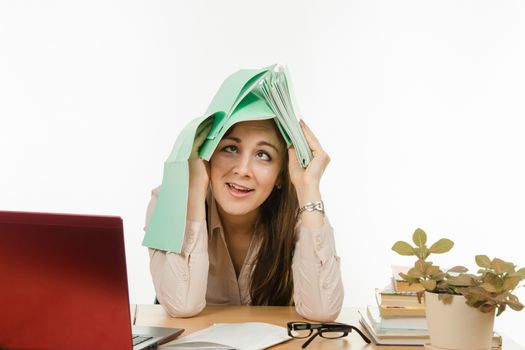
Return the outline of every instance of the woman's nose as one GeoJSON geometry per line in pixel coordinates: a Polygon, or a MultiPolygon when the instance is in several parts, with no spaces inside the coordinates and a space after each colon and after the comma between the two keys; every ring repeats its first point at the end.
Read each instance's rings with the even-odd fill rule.
{"type": "Polygon", "coordinates": [[[237,159],[237,161],[234,166],[234,173],[241,176],[251,176],[252,174],[252,168],[251,159],[249,156],[245,156],[243,155],[237,159]]]}

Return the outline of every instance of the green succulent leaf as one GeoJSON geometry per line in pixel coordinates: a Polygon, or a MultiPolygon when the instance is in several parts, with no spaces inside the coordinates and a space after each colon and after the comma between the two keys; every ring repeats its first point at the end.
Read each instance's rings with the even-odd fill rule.
{"type": "Polygon", "coordinates": [[[507,290],[512,290],[516,288],[521,280],[521,278],[519,277],[508,277],[510,278],[506,278],[503,283],[503,288],[507,290]]]}
{"type": "Polygon", "coordinates": [[[504,262],[503,267],[503,271],[506,273],[514,273],[515,271],[515,267],[516,267],[513,263],[509,262],[504,262]]]}
{"type": "Polygon", "coordinates": [[[497,291],[495,286],[489,283],[484,283],[479,286],[487,291],[487,292],[496,293],[497,291]]]}
{"type": "Polygon", "coordinates": [[[504,260],[498,258],[494,258],[491,263],[491,268],[493,268],[498,274],[507,273],[514,273],[515,271],[515,267],[516,267],[513,263],[504,261],[504,260]]]}
{"type": "Polygon", "coordinates": [[[521,268],[515,272],[517,274],[521,276],[523,280],[524,278],[525,280],[525,268],[521,268]]]}
{"type": "Polygon", "coordinates": [[[468,287],[470,288],[466,288],[466,297],[467,295],[469,300],[470,299],[483,302],[484,300],[489,299],[491,298],[491,294],[487,291],[484,289],[480,287],[468,287]]]}
{"type": "Polygon", "coordinates": [[[498,274],[491,270],[481,270],[483,271],[482,275],[484,279],[484,280],[488,280],[492,281],[501,280],[498,274]]]}
{"type": "Polygon", "coordinates": [[[431,291],[435,290],[436,286],[436,281],[432,280],[421,280],[420,282],[423,287],[428,291],[431,291]]]}
{"type": "Polygon", "coordinates": [[[471,276],[465,274],[465,275],[454,276],[449,278],[448,281],[450,285],[457,286],[463,286],[467,287],[468,286],[472,286],[473,282],[473,280],[471,276]]]}
{"type": "Polygon", "coordinates": [[[430,248],[429,247],[430,252],[436,254],[440,254],[445,253],[451,250],[454,244],[455,243],[450,240],[445,238],[443,238],[432,244],[430,248]]]}
{"type": "Polygon", "coordinates": [[[425,260],[430,254],[430,252],[428,248],[425,247],[427,246],[422,246],[424,247],[418,247],[414,249],[416,252],[416,256],[420,259],[425,260]]]}
{"type": "Polygon", "coordinates": [[[494,269],[497,274],[502,274],[504,271],[504,267],[505,263],[502,259],[496,258],[494,258],[491,263],[491,268],[494,269]]]}
{"type": "Polygon", "coordinates": [[[415,277],[412,277],[408,275],[403,273],[399,273],[400,277],[404,279],[404,280],[409,282],[409,284],[418,283],[419,283],[419,278],[415,277]]]}
{"type": "MultiPolygon", "coordinates": [[[[446,281],[438,281],[437,283],[437,287],[435,288],[443,290],[444,289],[448,289],[448,285],[446,281]]],[[[436,280],[435,278],[432,279],[436,280]]]]}
{"type": "Polygon", "coordinates": [[[470,294],[465,294],[466,298],[466,304],[473,307],[478,307],[480,304],[480,299],[470,294]]]}
{"type": "Polygon", "coordinates": [[[414,268],[418,270],[421,274],[422,275],[426,275],[427,265],[425,261],[421,259],[419,259],[415,264],[414,268]]]}
{"type": "Polygon", "coordinates": [[[412,237],[414,244],[418,247],[424,247],[427,241],[427,237],[426,232],[419,228],[417,228],[413,234],[413,237],[412,237]]]}
{"type": "Polygon", "coordinates": [[[518,301],[516,300],[509,300],[507,303],[511,309],[515,310],[516,311],[521,311],[524,307],[524,305],[518,301]]]}
{"type": "Polygon", "coordinates": [[[395,251],[397,253],[404,256],[408,256],[415,255],[416,253],[414,249],[411,245],[406,242],[402,241],[397,241],[392,247],[391,249],[395,251]]]}
{"type": "Polygon", "coordinates": [[[479,267],[486,268],[490,268],[491,266],[491,262],[488,256],[484,255],[476,255],[475,259],[476,263],[479,267]]]}
{"type": "Polygon", "coordinates": [[[409,269],[409,272],[408,270],[407,275],[411,278],[418,278],[418,279],[423,277],[424,276],[424,272],[423,272],[419,269],[416,267],[409,269]]]}
{"type": "Polygon", "coordinates": [[[512,296],[514,296],[507,291],[508,292],[503,291],[505,292],[500,293],[493,297],[491,298],[494,300],[501,303],[502,302],[506,301],[507,299],[512,300],[512,296]]]}
{"type": "Polygon", "coordinates": [[[427,266],[426,271],[427,275],[431,275],[431,276],[439,273],[440,271],[441,273],[439,266],[431,265],[429,266],[427,266]]]}
{"type": "Polygon", "coordinates": [[[505,304],[501,304],[497,309],[497,311],[496,316],[497,316],[501,315],[506,308],[506,305],[505,304]]]}
{"type": "Polygon", "coordinates": [[[468,271],[468,268],[467,268],[463,266],[458,265],[451,268],[447,271],[448,273],[452,272],[457,273],[464,273],[468,271]]]}
{"type": "Polygon", "coordinates": [[[431,279],[438,281],[440,281],[444,279],[445,277],[445,273],[441,272],[443,271],[440,271],[430,274],[431,279]]]}

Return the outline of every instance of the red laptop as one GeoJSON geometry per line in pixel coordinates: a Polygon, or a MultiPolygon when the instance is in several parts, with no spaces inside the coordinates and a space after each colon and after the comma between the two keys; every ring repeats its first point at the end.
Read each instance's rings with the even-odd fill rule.
{"type": "Polygon", "coordinates": [[[133,332],[143,333],[137,338],[142,344],[133,345],[126,268],[122,219],[117,217],[38,213],[8,212],[0,211],[0,349],[34,350],[109,349],[113,350],[150,349],[155,348],[157,344],[171,340],[181,333],[182,329],[147,327],[134,327],[133,332]]]}

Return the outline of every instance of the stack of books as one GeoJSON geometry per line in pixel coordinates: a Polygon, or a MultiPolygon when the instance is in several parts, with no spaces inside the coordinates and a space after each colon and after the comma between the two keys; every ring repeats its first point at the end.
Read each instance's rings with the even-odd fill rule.
{"type": "Polygon", "coordinates": [[[424,318],[425,314],[425,308],[423,300],[419,301],[416,293],[425,289],[419,284],[410,284],[402,279],[399,274],[402,272],[406,273],[409,268],[400,266],[392,266],[392,271],[391,284],[382,289],[376,290],[376,299],[381,317],[417,317],[424,318]]]}
{"type": "Polygon", "coordinates": [[[359,309],[360,317],[360,322],[369,334],[372,340],[378,345],[423,345],[430,342],[428,330],[425,317],[417,316],[401,316],[383,317],[380,315],[378,307],[368,305],[365,309],[359,309]]]}
{"type": "MultiPolygon", "coordinates": [[[[370,336],[371,340],[378,345],[400,345],[405,346],[430,344],[430,338],[425,317],[382,317],[379,313],[378,307],[372,306],[368,306],[364,309],[359,309],[360,318],[360,322],[362,326],[370,336]]],[[[502,337],[495,332],[493,336],[491,350],[502,350],[502,337]]]]}
{"type": "MultiPolygon", "coordinates": [[[[407,268],[396,266],[392,266],[392,284],[382,289],[376,289],[376,297],[377,305],[372,306],[370,305],[365,308],[359,309],[360,319],[361,326],[369,333],[371,339],[378,345],[424,345],[430,343],[430,339],[425,314],[424,300],[418,301],[417,291],[424,289],[421,285],[415,284],[410,285],[399,277],[399,272],[406,272],[407,268]]],[[[501,350],[502,339],[500,335],[494,334],[492,345],[492,350],[501,350]]]]}
{"type": "Polygon", "coordinates": [[[380,315],[383,317],[417,317],[424,318],[425,314],[425,306],[423,298],[420,303],[416,292],[401,292],[389,287],[376,290],[376,298],[380,315]]]}

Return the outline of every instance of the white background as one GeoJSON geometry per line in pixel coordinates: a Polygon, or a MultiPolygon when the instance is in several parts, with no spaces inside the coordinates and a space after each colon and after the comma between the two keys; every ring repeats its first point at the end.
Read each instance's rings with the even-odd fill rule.
{"type": "MultiPolygon", "coordinates": [[[[202,114],[224,77],[241,68],[255,68],[279,62],[289,65],[302,114],[333,159],[323,178],[322,190],[329,217],[335,228],[338,252],[342,260],[346,306],[360,306],[374,303],[374,288],[387,285],[391,263],[412,264],[412,258],[398,256],[389,249],[397,239],[409,240],[415,228],[423,227],[432,241],[445,236],[457,242],[450,254],[432,259],[442,266],[461,264],[474,268],[474,255],[482,253],[510,260],[524,267],[525,203],[524,129],[525,61],[525,3],[518,1],[303,1],[61,1],[1,1],[0,9],[0,209],[8,210],[48,211],[118,215],[124,217],[131,303],[151,303],[154,293],[149,274],[146,248],[141,247],[145,212],[150,190],[161,183],[163,165],[182,126],[202,114]]],[[[525,345],[525,312],[508,311],[498,318],[496,327],[525,345]]],[[[517,294],[525,298],[523,287],[517,294]]]]}

